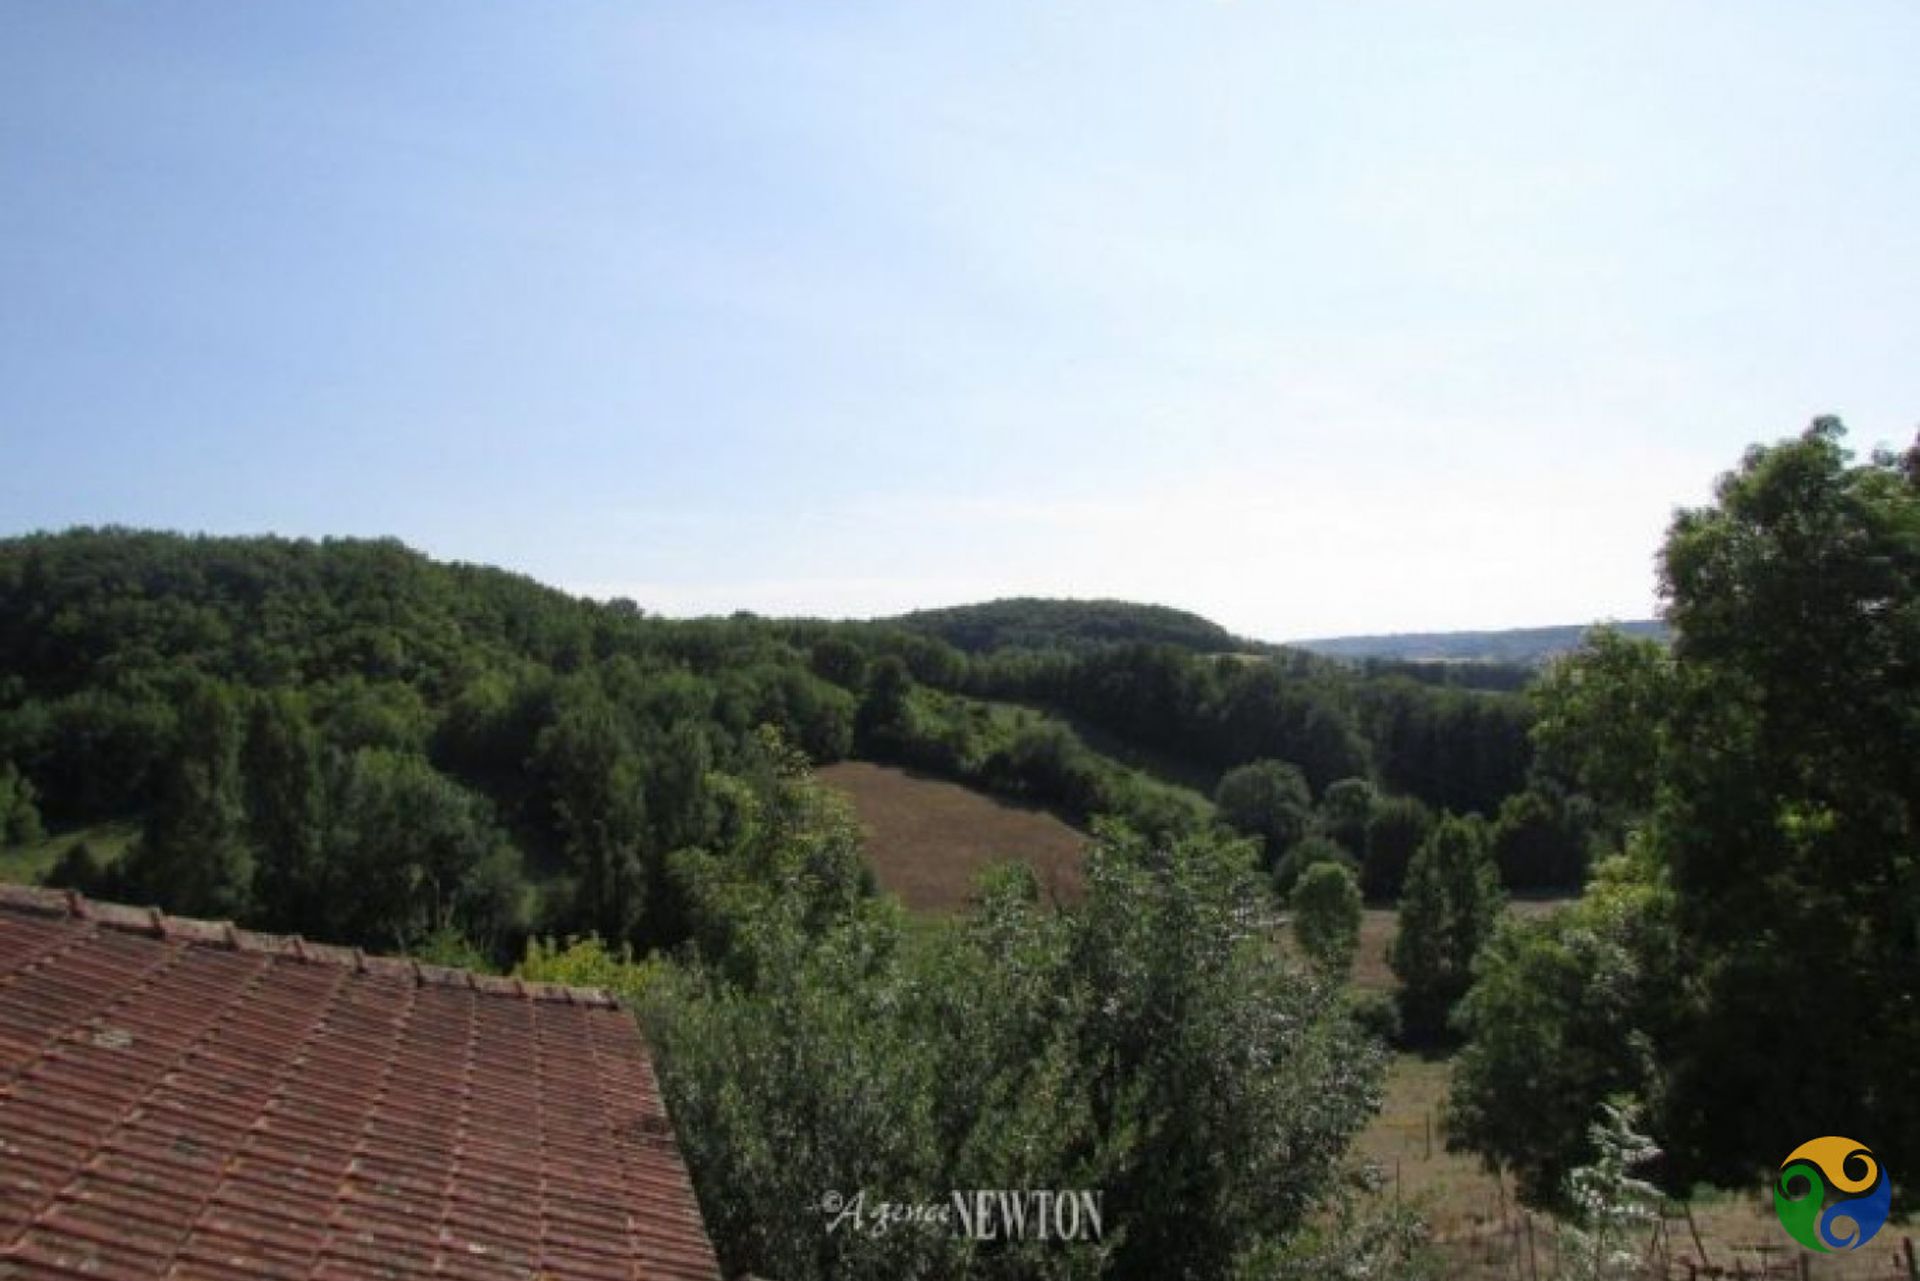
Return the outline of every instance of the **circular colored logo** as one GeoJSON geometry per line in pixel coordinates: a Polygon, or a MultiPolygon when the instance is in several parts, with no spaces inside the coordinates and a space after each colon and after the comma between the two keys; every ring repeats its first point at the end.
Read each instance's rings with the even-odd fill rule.
{"type": "Polygon", "coordinates": [[[1880,1231],[1890,1213],[1891,1182],[1868,1148],[1852,1139],[1827,1135],[1801,1144],[1782,1163],[1774,1190],[1775,1211],[1782,1225],[1802,1245],[1819,1252],[1854,1250],[1866,1244],[1880,1231]]]}

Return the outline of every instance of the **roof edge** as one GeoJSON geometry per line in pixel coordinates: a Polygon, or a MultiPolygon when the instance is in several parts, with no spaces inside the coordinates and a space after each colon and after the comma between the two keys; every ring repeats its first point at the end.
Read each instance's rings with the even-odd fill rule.
{"type": "Polygon", "coordinates": [[[308,942],[299,936],[263,933],[238,927],[232,922],[171,916],[157,907],[140,907],[88,899],[77,891],[13,884],[0,884],[0,909],[67,918],[101,927],[196,945],[349,969],[357,973],[414,980],[416,986],[464,989],[488,995],[607,1009],[622,1009],[619,999],[603,989],[529,981],[518,978],[481,974],[465,969],[423,963],[413,958],[371,955],[358,948],[308,942]]]}

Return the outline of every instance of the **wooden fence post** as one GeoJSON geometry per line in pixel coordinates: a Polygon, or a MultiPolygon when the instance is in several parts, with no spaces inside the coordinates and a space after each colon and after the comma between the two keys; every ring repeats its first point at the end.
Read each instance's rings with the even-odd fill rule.
{"type": "Polygon", "coordinates": [[[1683,1201],[1682,1204],[1694,1245],[1700,1256],[1700,1262],[1703,1267],[1710,1265],[1711,1261],[1707,1254],[1706,1248],[1699,1234],[1692,1211],[1690,1201],[1683,1201]]]}

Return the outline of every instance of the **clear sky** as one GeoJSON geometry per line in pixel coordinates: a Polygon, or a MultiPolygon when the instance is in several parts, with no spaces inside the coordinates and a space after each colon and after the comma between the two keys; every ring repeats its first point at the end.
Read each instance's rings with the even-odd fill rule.
{"type": "Polygon", "coordinates": [[[1653,554],[1674,506],[1700,502],[1745,446],[1839,412],[1862,448],[1912,439],[1920,399],[1920,4],[1639,2],[837,3],[0,1],[0,533],[105,522],[221,532],[381,535],[661,611],[863,615],[1012,594],[1115,596],[1182,605],[1256,637],[1586,621],[1654,608],[1653,554]]]}

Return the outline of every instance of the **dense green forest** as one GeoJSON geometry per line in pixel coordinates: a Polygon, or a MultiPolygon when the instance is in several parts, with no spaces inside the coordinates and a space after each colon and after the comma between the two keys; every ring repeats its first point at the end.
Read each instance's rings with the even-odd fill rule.
{"type": "MultiPolygon", "coordinates": [[[[409,948],[451,933],[504,956],[530,933],[592,932],[646,949],[686,938],[684,869],[696,853],[726,846],[768,785],[767,726],[817,764],[852,754],[899,762],[1052,807],[1077,822],[1112,815],[1157,838],[1197,834],[1217,824],[1211,793],[1231,771],[1258,761],[1284,764],[1303,778],[1286,822],[1230,810],[1231,827],[1259,837],[1270,868],[1317,822],[1320,799],[1345,779],[1428,808],[1495,815],[1529,783],[1525,700],[1345,668],[1295,653],[1228,654],[1136,639],[1095,644],[1100,634],[1224,633],[1191,617],[1144,607],[1006,602],[985,615],[1024,644],[969,653],[919,628],[890,624],[649,618],[632,604],[583,601],[499,570],[434,562],[391,541],[224,539],[102,529],[0,542],[0,803],[14,843],[55,832],[54,882],[366,945],[409,948]],[[1090,745],[1077,729],[1181,765],[1176,778],[1125,764],[1090,745]],[[115,820],[141,829],[126,855],[81,838],[115,820]]],[[[1370,856],[1365,814],[1347,823],[1332,851],[1358,867],[1370,856]]],[[[1518,881],[1578,880],[1578,859],[1513,868],[1518,881]]],[[[1390,894],[1404,852],[1387,840],[1368,887],[1390,894]]]]}
{"type": "Polygon", "coordinates": [[[1111,600],[1070,600],[1035,598],[1010,598],[984,603],[918,611],[890,620],[901,627],[931,635],[969,654],[1002,649],[1078,649],[1123,643],[1168,645],[1198,653],[1265,652],[1273,647],[1235,637],[1217,624],[1195,614],[1167,607],[1111,600]]]}
{"type": "MultiPolygon", "coordinates": [[[[1299,654],[1212,653],[1140,640],[965,651],[923,631],[889,624],[651,618],[624,601],[598,605],[496,570],[436,563],[394,542],[220,539],[104,528],[0,543],[0,836],[14,851],[51,849],[50,883],[320,938],[622,988],[645,1018],[709,1224],[727,1266],[795,1277],[1211,1277],[1259,1259],[1262,1274],[1322,1275],[1328,1258],[1413,1260],[1419,1235],[1408,1215],[1374,1215],[1337,1238],[1318,1231],[1347,1143],[1377,1103],[1382,1052],[1331,976],[1310,979],[1252,928],[1294,882],[1392,896],[1440,811],[1534,799],[1559,823],[1572,800],[1532,792],[1524,699],[1360,673],[1299,654]],[[953,928],[910,928],[899,905],[876,894],[851,814],[809,771],[848,753],[914,766],[1051,807],[1096,829],[1083,905],[1066,915],[1043,906],[1031,873],[1010,869],[953,928]],[[1084,1252],[1025,1242],[990,1249],[917,1230],[869,1239],[823,1234],[813,1200],[824,1185],[939,1198],[947,1187],[1096,1186],[1127,1228],[1084,1252]]],[[[1581,852],[1514,865],[1518,876],[1580,876],[1581,852]]]]}

